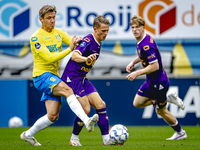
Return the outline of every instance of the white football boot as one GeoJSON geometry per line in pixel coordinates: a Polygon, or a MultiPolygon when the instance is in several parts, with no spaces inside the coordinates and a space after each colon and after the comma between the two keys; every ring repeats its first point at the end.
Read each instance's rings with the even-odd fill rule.
{"type": "Polygon", "coordinates": [[[104,143],[102,144],[106,146],[111,145],[123,145],[125,143],[119,143],[121,144],[116,143],[110,139],[109,139],[107,143],[105,145],[104,143]]]}
{"type": "Polygon", "coordinates": [[[34,137],[30,138],[28,138],[25,136],[25,132],[23,132],[20,136],[21,139],[27,142],[28,142],[33,146],[43,146],[38,142],[37,141],[34,137]]]}
{"type": "Polygon", "coordinates": [[[166,102],[172,103],[178,106],[183,110],[185,109],[184,103],[183,103],[182,99],[179,98],[176,93],[172,93],[167,96],[171,99],[166,100],[168,101],[166,102]]]}
{"type": "Polygon", "coordinates": [[[86,128],[88,132],[94,131],[94,125],[98,122],[99,118],[98,114],[94,114],[89,120],[86,125],[86,128]]]}
{"type": "Polygon", "coordinates": [[[82,146],[79,140],[80,139],[71,139],[70,141],[70,145],[73,146],[82,146]]]}
{"type": "Polygon", "coordinates": [[[167,138],[166,140],[182,140],[187,138],[187,134],[186,134],[185,130],[181,130],[181,132],[175,132],[171,138],[167,138]]]}

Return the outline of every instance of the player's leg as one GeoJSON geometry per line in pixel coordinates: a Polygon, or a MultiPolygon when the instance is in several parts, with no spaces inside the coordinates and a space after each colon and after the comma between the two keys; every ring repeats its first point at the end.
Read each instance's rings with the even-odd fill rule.
{"type": "Polygon", "coordinates": [[[50,100],[46,100],[45,102],[47,113],[47,114],[37,120],[32,127],[28,130],[24,132],[20,135],[22,140],[29,142],[31,145],[36,146],[41,146],[41,144],[37,142],[37,141],[33,136],[38,132],[41,130],[45,129],[47,127],[57,120],[59,114],[60,108],[61,105],[59,101],[50,100]]]}
{"type": "Polygon", "coordinates": [[[150,93],[148,89],[146,87],[146,81],[144,84],[143,83],[135,96],[134,100],[133,101],[133,105],[138,108],[143,108],[147,106],[152,105],[152,102],[150,98],[149,97],[150,93]]]}
{"type": "Polygon", "coordinates": [[[98,120],[98,116],[97,114],[93,115],[90,119],[84,111],[81,105],[74,94],[72,89],[65,83],[62,81],[60,82],[55,86],[53,90],[53,94],[58,96],[62,96],[66,97],[68,104],[73,112],[83,121],[86,126],[88,132],[91,132],[93,130],[94,126],[94,125],[98,120]]]}
{"type": "Polygon", "coordinates": [[[176,132],[172,137],[167,139],[168,140],[175,140],[186,139],[187,137],[186,133],[181,127],[177,120],[166,108],[167,101],[166,94],[168,90],[168,87],[165,88],[161,90],[157,91],[157,96],[156,100],[157,98],[157,103],[156,110],[157,114],[158,114],[172,127],[175,132],[176,130],[176,132]]]}
{"type": "MultiPolygon", "coordinates": [[[[57,119],[60,108],[61,98],[52,94],[51,89],[51,87],[55,87],[52,85],[55,85],[59,83],[59,81],[55,80],[57,82],[53,83],[52,82],[48,77],[52,77],[54,75],[49,73],[45,73],[40,76],[36,77],[33,78],[33,82],[37,90],[44,92],[43,93],[41,100],[44,104],[45,103],[47,111],[47,114],[37,120],[33,126],[28,130],[20,135],[21,139],[22,139],[30,143],[31,145],[36,146],[41,146],[41,144],[37,142],[33,136],[35,134],[41,130],[44,129],[50,125],[57,119]]],[[[57,78],[56,76],[55,79],[57,78]]]]}
{"type": "Polygon", "coordinates": [[[186,139],[187,137],[187,136],[186,132],[182,129],[180,124],[179,124],[177,120],[166,108],[166,105],[165,107],[160,109],[156,109],[157,114],[158,114],[171,126],[175,132],[173,136],[171,138],[165,139],[168,140],[177,140],[186,139]]]}
{"type": "Polygon", "coordinates": [[[151,100],[147,97],[141,96],[137,94],[136,93],[133,103],[133,105],[138,108],[143,108],[147,106],[152,105],[152,104],[151,100]]]}
{"type": "Polygon", "coordinates": [[[103,101],[95,88],[91,82],[86,78],[84,81],[83,86],[85,91],[85,95],[87,95],[89,102],[96,110],[96,114],[97,113],[99,117],[99,121],[97,123],[101,131],[102,136],[103,140],[103,143],[107,143],[107,142],[109,139],[109,123],[106,109],[106,105],[104,101],[103,101]]]}
{"type": "MultiPolygon", "coordinates": [[[[104,101],[103,101],[98,93],[99,92],[94,92],[92,93],[88,96],[88,98],[90,103],[96,110],[96,112],[99,116],[99,121],[97,123],[100,129],[102,136],[104,145],[107,145],[109,140],[109,122],[107,114],[106,105],[104,101]]],[[[109,144],[112,145],[112,143],[109,144]]]]}
{"type": "MultiPolygon", "coordinates": [[[[76,117],[74,121],[72,135],[70,141],[70,145],[73,146],[82,146],[79,140],[79,135],[84,125],[84,122],[78,117],[76,117]]],[[[81,97],[76,98],[79,100],[79,101],[84,110],[87,115],[90,113],[90,104],[87,97],[85,96],[81,97]]]]}

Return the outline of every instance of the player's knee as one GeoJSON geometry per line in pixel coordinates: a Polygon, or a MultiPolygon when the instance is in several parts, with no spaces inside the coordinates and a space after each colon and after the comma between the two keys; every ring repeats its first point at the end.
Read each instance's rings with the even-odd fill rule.
{"type": "Polygon", "coordinates": [[[102,100],[96,107],[96,109],[99,109],[106,108],[106,103],[102,100]]]}
{"type": "Polygon", "coordinates": [[[156,109],[156,113],[161,116],[165,115],[164,114],[164,113],[163,109],[156,109]]]}
{"type": "Polygon", "coordinates": [[[48,117],[51,122],[56,122],[54,121],[58,120],[59,115],[57,114],[49,114],[48,117]]]}
{"type": "Polygon", "coordinates": [[[68,97],[73,94],[74,94],[73,90],[67,85],[65,84],[62,88],[61,93],[62,91],[62,95],[66,96],[64,97],[68,97]]]}
{"type": "Polygon", "coordinates": [[[138,107],[136,108],[141,108],[141,106],[138,102],[134,101],[133,102],[133,106],[138,107]]]}
{"type": "Polygon", "coordinates": [[[67,95],[71,95],[74,94],[73,90],[68,86],[66,86],[64,90],[69,94],[67,95]]]}

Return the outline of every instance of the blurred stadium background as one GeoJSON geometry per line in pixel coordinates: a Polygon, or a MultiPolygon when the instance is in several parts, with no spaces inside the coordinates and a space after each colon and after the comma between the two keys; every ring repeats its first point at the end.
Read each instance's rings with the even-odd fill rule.
{"type": "MultiPolygon", "coordinates": [[[[29,38],[41,25],[38,18],[39,9],[46,4],[57,6],[56,27],[61,28],[70,35],[85,36],[93,31],[92,26],[93,20],[96,15],[103,15],[111,21],[110,31],[105,42],[103,42],[101,55],[88,76],[99,92],[101,96],[107,104],[107,109],[111,126],[118,123],[126,125],[166,125],[164,121],[154,112],[152,107],[148,107],[144,109],[138,109],[132,106],[133,98],[139,87],[145,80],[144,76],[139,78],[132,82],[126,80],[127,73],[125,70],[126,65],[137,56],[136,51],[136,41],[133,36],[129,25],[129,18],[135,14],[142,16],[146,21],[146,32],[152,36],[156,41],[161,53],[164,67],[170,79],[171,86],[169,92],[173,91],[178,93],[185,103],[186,107],[184,111],[173,105],[167,106],[172,114],[177,117],[181,125],[199,125],[200,121],[200,91],[199,87],[200,83],[200,29],[200,21],[199,0],[138,0],[100,0],[102,1],[79,0],[68,1],[62,0],[37,0],[33,1],[25,0],[0,0],[0,99],[1,103],[0,108],[1,119],[0,123],[0,127],[8,127],[8,122],[11,117],[16,116],[20,117],[24,123],[24,127],[32,126],[35,121],[46,113],[44,105],[40,103],[41,93],[34,88],[32,81],[32,71],[33,63],[32,54],[30,48],[29,38]]],[[[64,99],[63,104],[60,114],[60,119],[53,125],[58,126],[72,126],[75,115],[71,111],[64,99]]],[[[62,60],[60,69],[61,74],[70,55],[62,60]]],[[[137,69],[143,67],[139,65],[134,68],[137,69]]],[[[66,48],[65,44],[62,48],[66,48]]],[[[90,113],[93,114],[94,110],[90,113]]]]}

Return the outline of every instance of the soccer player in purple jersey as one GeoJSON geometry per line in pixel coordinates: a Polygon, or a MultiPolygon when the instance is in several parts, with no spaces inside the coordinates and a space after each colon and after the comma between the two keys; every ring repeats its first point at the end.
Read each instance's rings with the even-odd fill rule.
{"type": "Polygon", "coordinates": [[[186,133],[181,127],[177,120],[166,108],[167,101],[171,102],[179,106],[184,109],[183,103],[181,99],[176,96],[178,95],[171,94],[168,96],[166,96],[169,86],[169,81],[165,71],[162,64],[161,57],[159,50],[155,42],[152,37],[145,33],[145,28],[144,30],[145,23],[144,19],[139,16],[135,15],[135,16],[131,18],[130,25],[131,23],[132,32],[135,37],[137,41],[137,50],[138,56],[126,66],[126,71],[130,73],[126,78],[131,81],[132,81],[141,75],[146,74],[146,82],[141,86],[136,95],[134,99],[133,104],[135,107],[142,108],[153,104],[154,108],[156,109],[156,113],[160,115],[176,132],[174,134],[171,138],[167,138],[166,140],[177,140],[186,139],[187,137],[186,133]],[[144,68],[133,72],[131,72],[135,64],[139,63],[140,61],[144,68]]]}
{"type": "MultiPolygon", "coordinates": [[[[106,104],[101,98],[97,91],[90,81],[86,78],[86,74],[90,71],[95,62],[98,58],[100,53],[101,45],[101,41],[105,40],[109,30],[109,24],[110,26],[109,20],[102,16],[98,16],[94,18],[93,26],[94,32],[84,37],[81,43],[76,48],[73,53],[71,58],[68,62],[61,78],[64,81],[68,84],[68,86],[72,88],[77,98],[81,104],[87,115],[90,113],[90,105],[96,109],[96,112],[99,116],[99,120],[97,123],[101,131],[102,136],[104,145],[114,145],[109,138],[109,123],[107,114],[106,109],[106,104]]],[[[80,119],[81,118],[76,117],[74,121],[73,130],[70,142],[70,146],[82,146],[79,140],[79,134],[81,131],[84,124],[80,119]]]]}

